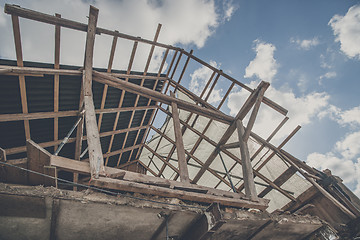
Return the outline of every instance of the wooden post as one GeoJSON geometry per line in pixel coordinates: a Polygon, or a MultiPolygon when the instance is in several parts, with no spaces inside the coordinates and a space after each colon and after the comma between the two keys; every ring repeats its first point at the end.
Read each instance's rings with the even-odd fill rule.
{"type": "MultiPolygon", "coordinates": [[[[55,70],[60,68],[60,26],[56,25],[55,28],[55,47],[54,62],[54,66],[55,70]]],[[[55,74],[54,77],[54,112],[58,112],[59,110],[59,74],[55,74]]],[[[54,141],[58,141],[58,117],[54,117],[54,141]]],[[[56,14],[56,18],[57,17],[61,18],[61,14],[56,14]]],[[[57,146],[55,146],[53,151],[56,151],[57,146]]]]}
{"type": "MultiPolygon", "coordinates": [[[[178,161],[180,176],[180,181],[190,183],[186,159],[185,158],[185,152],[183,140],[181,130],[179,115],[177,105],[177,104],[173,102],[171,103],[172,111],[174,128],[176,144],[176,146],[178,161]]],[[[175,94],[172,92],[170,92],[171,97],[175,98],[175,94]]]]}
{"type": "Polygon", "coordinates": [[[244,180],[246,198],[247,197],[253,201],[257,201],[258,199],[256,192],[255,186],[254,182],[253,171],[251,164],[249,152],[247,143],[243,139],[245,131],[241,120],[237,119],[236,124],[238,135],[240,145],[240,149],[242,164],[243,178],[244,180]]]}
{"type": "Polygon", "coordinates": [[[99,10],[92,6],[90,6],[88,27],[86,45],[83,76],[84,108],[85,106],[85,119],[87,134],[87,138],[89,153],[89,158],[91,170],[91,176],[98,179],[100,171],[104,169],[104,164],[100,140],[99,133],[97,125],[94,105],[92,95],[92,75],[93,53],[95,40],[96,28],[98,12],[99,10]]]}
{"type": "MultiPolygon", "coordinates": [[[[22,49],[20,32],[19,19],[17,15],[12,15],[13,32],[14,36],[15,47],[17,60],[17,65],[18,67],[22,67],[24,66],[23,62],[22,49]]],[[[27,97],[26,90],[25,76],[23,75],[19,75],[19,84],[21,100],[22,110],[23,113],[28,113],[27,97]]],[[[24,125],[26,140],[30,139],[30,127],[29,122],[28,120],[24,120],[24,125]]]]}

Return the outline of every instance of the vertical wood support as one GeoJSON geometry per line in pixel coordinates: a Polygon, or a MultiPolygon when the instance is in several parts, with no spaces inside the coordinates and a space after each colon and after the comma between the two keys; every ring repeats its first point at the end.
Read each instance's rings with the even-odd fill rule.
{"type": "MultiPolygon", "coordinates": [[[[14,15],[12,15],[12,21],[14,38],[15,46],[17,61],[17,65],[18,67],[22,67],[24,66],[23,61],[22,49],[20,31],[19,20],[18,16],[14,15]]],[[[22,109],[23,113],[28,113],[27,98],[26,89],[25,76],[23,75],[19,75],[19,84],[21,100],[22,109]]],[[[30,131],[29,120],[24,120],[24,125],[26,141],[30,139],[30,131]]]]}
{"type": "Polygon", "coordinates": [[[90,6],[88,26],[85,55],[83,77],[84,104],[85,110],[85,121],[87,132],[87,138],[89,153],[89,157],[91,172],[92,177],[98,178],[100,171],[104,169],[104,164],[100,140],[99,133],[97,125],[94,105],[92,95],[92,74],[93,54],[95,39],[97,20],[99,10],[92,6],[90,6]]]}
{"type": "MultiPolygon", "coordinates": [[[[55,29],[55,45],[54,64],[54,68],[59,70],[60,66],[60,26],[56,24],[55,29]]],[[[54,77],[54,112],[58,112],[59,110],[59,74],[55,74],[54,77]]],[[[54,141],[58,141],[58,117],[54,117],[54,141]]],[[[55,14],[56,17],[61,18],[61,14],[55,14]]],[[[56,151],[57,147],[57,145],[54,146],[54,151],[56,151]]]]}
{"type": "MultiPolygon", "coordinates": [[[[171,103],[172,111],[174,128],[176,144],[176,148],[177,152],[178,162],[180,177],[180,181],[183,182],[190,183],[186,159],[185,158],[185,151],[184,146],[181,129],[179,115],[177,105],[177,104],[173,102],[171,103]]],[[[172,92],[170,92],[171,97],[175,97],[175,94],[172,92]]]]}
{"type": "Polygon", "coordinates": [[[244,139],[243,140],[245,132],[244,127],[241,120],[237,119],[239,120],[236,120],[236,124],[238,135],[240,145],[240,149],[242,164],[243,178],[245,187],[245,191],[246,197],[254,201],[257,201],[258,199],[256,192],[253,173],[253,170],[251,165],[250,156],[247,143],[244,139]]]}

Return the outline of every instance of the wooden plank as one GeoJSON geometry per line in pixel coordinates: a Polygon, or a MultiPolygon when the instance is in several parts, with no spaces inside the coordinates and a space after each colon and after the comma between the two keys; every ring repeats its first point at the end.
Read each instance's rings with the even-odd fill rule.
{"type": "Polygon", "coordinates": [[[250,133],[254,125],[256,117],[258,113],[260,106],[261,102],[262,104],[262,99],[263,99],[266,88],[262,88],[259,93],[257,97],[256,101],[254,105],[254,107],[249,119],[245,132],[243,136],[243,140],[245,143],[247,142],[250,135],[250,133]]]}
{"type": "MultiPolygon", "coordinates": [[[[274,184],[278,185],[280,187],[289,179],[298,171],[293,167],[291,165],[287,170],[282,173],[279,177],[274,180],[274,184]]],[[[264,189],[258,196],[261,198],[266,197],[264,196],[272,190],[272,188],[270,187],[268,187],[264,189]]]]}
{"type": "MultiPolygon", "coordinates": [[[[12,21],[14,38],[16,54],[17,62],[17,66],[19,67],[23,67],[23,60],[22,51],[21,40],[20,31],[19,20],[18,16],[12,15],[12,21]]],[[[19,84],[21,101],[22,111],[24,113],[28,113],[27,96],[26,91],[26,87],[25,78],[23,75],[19,75],[19,84]]],[[[24,122],[25,136],[27,140],[30,139],[30,129],[29,122],[28,120],[24,120],[24,122]]]]}
{"type": "Polygon", "coordinates": [[[251,164],[249,150],[247,144],[247,142],[243,139],[245,132],[244,127],[240,119],[239,121],[239,118],[236,122],[238,136],[240,145],[240,149],[242,164],[242,171],[245,188],[245,193],[248,198],[254,201],[258,199],[255,187],[254,180],[253,170],[251,164]]]}
{"type": "Polygon", "coordinates": [[[6,162],[7,160],[7,158],[5,150],[0,147],[0,161],[6,162]]]}
{"type": "MultiPolygon", "coordinates": [[[[56,177],[55,172],[45,169],[44,166],[49,166],[50,162],[51,154],[37,144],[35,143],[31,140],[27,140],[27,153],[28,165],[28,169],[39,173],[49,175],[53,177],[56,177]]],[[[48,186],[51,185],[55,185],[55,180],[50,178],[32,173],[28,173],[28,178],[29,184],[34,185],[44,185],[48,186]]]]}
{"type": "MultiPolygon", "coordinates": [[[[123,175],[123,181],[134,182],[158,186],[167,187],[171,189],[177,188],[178,189],[186,189],[191,192],[206,192],[212,195],[221,196],[225,195],[230,196],[235,199],[239,199],[243,197],[243,194],[237,193],[231,193],[227,191],[219,190],[207,187],[192,184],[188,184],[176,181],[151,176],[110,167],[105,167],[105,171],[108,176],[112,175],[117,176],[123,175]]],[[[81,173],[84,174],[90,174],[90,166],[88,162],[78,161],[58,156],[52,155],[50,159],[50,165],[68,171],[81,173]]],[[[261,199],[262,203],[265,204],[269,201],[267,200],[261,199]]],[[[100,173],[101,176],[105,176],[105,173],[100,173]]]]}
{"type": "Polygon", "coordinates": [[[91,181],[91,185],[106,188],[124,191],[134,192],[138,192],[143,194],[158,195],[160,196],[177,198],[185,200],[201,202],[210,203],[217,202],[225,206],[239,207],[248,208],[254,208],[262,210],[265,210],[268,206],[263,204],[265,203],[253,202],[241,199],[237,199],[224,197],[205,194],[180,190],[171,189],[138,183],[125,181],[123,180],[112,179],[100,177],[99,179],[94,179],[91,181]]]}
{"type": "MultiPolygon", "coordinates": [[[[179,115],[177,105],[176,103],[172,102],[171,105],[172,111],[173,121],[175,136],[176,147],[178,160],[179,171],[180,177],[180,181],[189,183],[189,176],[186,159],[185,158],[185,152],[183,140],[181,130],[179,115]]],[[[175,94],[172,92],[170,92],[171,97],[175,98],[175,94]]]]}
{"type": "MultiPolygon", "coordinates": [[[[42,76],[45,74],[50,75],[54,75],[59,74],[57,75],[74,76],[82,76],[82,70],[78,70],[58,69],[45,68],[37,67],[20,67],[4,65],[0,65],[0,70],[7,72],[8,72],[8,75],[21,75],[38,76],[42,76]]],[[[131,78],[138,79],[161,80],[168,80],[168,77],[160,76],[151,76],[147,75],[147,76],[135,74],[119,73],[113,73],[103,72],[103,74],[119,78],[131,78]]]]}
{"type": "Polygon", "coordinates": [[[205,100],[207,102],[209,98],[210,97],[213,90],[219,79],[220,75],[221,74],[217,74],[217,75],[212,85],[207,93],[207,97],[206,95],[205,100]]]}
{"type": "Polygon", "coordinates": [[[102,171],[104,167],[104,163],[103,159],[99,133],[97,126],[94,104],[92,96],[92,74],[93,54],[95,38],[95,34],[98,14],[98,9],[90,5],[89,16],[89,20],[87,32],[86,47],[84,64],[83,79],[84,104],[85,114],[85,120],[87,132],[87,136],[88,148],[91,171],[91,176],[97,178],[99,177],[100,171],[102,171]]]}
{"type": "Polygon", "coordinates": [[[212,110],[205,108],[199,106],[179,99],[173,98],[164,94],[152,90],[129,82],[123,81],[118,81],[115,77],[107,76],[99,72],[94,71],[94,80],[103,83],[107,84],[113,87],[121,89],[153,99],[153,100],[165,103],[169,105],[174,101],[178,106],[178,108],[191,112],[195,112],[200,115],[217,120],[218,121],[226,123],[230,123],[233,119],[233,118],[219,111],[212,110]]]}
{"type": "MultiPolygon", "coordinates": [[[[60,66],[60,26],[55,26],[55,44],[54,63],[54,68],[59,70],[60,66]]],[[[58,112],[59,110],[59,74],[55,74],[54,77],[54,112],[58,112]]],[[[58,119],[56,116],[54,119],[54,141],[58,141],[58,119]]],[[[61,18],[61,14],[55,14],[56,17],[61,18]]],[[[56,151],[57,146],[55,146],[53,151],[56,151]]]]}

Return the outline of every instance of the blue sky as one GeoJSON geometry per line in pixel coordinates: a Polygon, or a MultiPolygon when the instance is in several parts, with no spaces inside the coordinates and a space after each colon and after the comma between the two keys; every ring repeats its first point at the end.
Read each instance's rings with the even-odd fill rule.
{"type": "MultiPolygon", "coordinates": [[[[360,1],[325,0],[319,1],[222,1],[200,0],[168,1],[155,0],[117,1],[112,0],[92,1],[71,0],[63,1],[51,1],[39,0],[27,1],[16,0],[10,2],[25,7],[51,14],[61,13],[63,17],[83,22],[87,21],[89,2],[100,9],[98,25],[145,38],[152,39],[158,23],[163,25],[158,41],[178,46],[187,50],[194,49],[194,55],[217,66],[230,75],[254,88],[260,80],[270,81],[271,86],[265,94],[288,109],[290,119],[284,129],[273,142],[278,143],[299,124],[303,127],[284,148],[297,157],[320,169],[330,168],[334,174],[339,175],[350,188],[360,195],[360,98],[359,94],[360,58],[360,1]]],[[[41,25],[34,29],[29,21],[21,21],[24,60],[53,62],[53,43],[47,40],[53,36],[53,28],[41,25]]],[[[63,30],[61,63],[78,65],[82,65],[85,34],[75,34],[63,30]]],[[[0,0],[0,31],[7,34],[0,34],[0,57],[15,59],[14,48],[4,47],[13,45],[10,17],[3,13],[4,0],[0,0]]],[[[111,38],[97,37],[95,66],[106,67],[111,38]]],[[[184,85],[196,92],[195,84],[204,84],[203,78],[210,74],[195,68],[189,68],[183,81],[184,85]]],[[[132,46],[125,42],[119,45],[113,68],[124,69],[132,46]]],[[[234,114],[244,94],[239,88],[232,95],[222,110],[229,114],[234,114]]],[[[265,131],[270,121],[277,120],[279,116],[267,112],[257,118],[257,126],[254,130],[260,132],[265,131]]],[[[221,83],[214,89],[218,96],[213,96],[214,103],[224,92],[221,83]]],[[[137,55],[138,59],[147,59],[141,54],[141,45],[137,55]]],[[[153,61],[154,69],[159,62],[159,58],[153,61]]],[[[154,56],[161,56],[162,52],[158,51],[154,56]]]]}

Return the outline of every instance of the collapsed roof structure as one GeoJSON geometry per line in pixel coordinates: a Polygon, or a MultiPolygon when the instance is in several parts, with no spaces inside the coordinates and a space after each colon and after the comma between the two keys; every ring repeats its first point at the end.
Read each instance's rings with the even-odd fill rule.
{"type": "Polygon", "coordinates": [[[185,50],[157,42],[161,26],[159,25],[153,41],[97,27],[98,8],[90,7],[89,22],[85,24],[19,7],[5,4],[5,12],[11,15],[17,60],[0,60],[0,130],[1,170],[0,203],[8,209],[0,213],[0,236],[9,239],[26,239],[24,232],[34,239],[108,238],[145,239],[182,239],[327,239],[324,232],[331,232],[331,236],[356,237],[359,233],[360,200],[329,172],[320,172],[293,156],[282,148],[299,129],[298,127],[278,146],[272,145],[271,140],[288,120],[287,110],[264,96],[269,83],[261,82],[255,90],[251,88],[185,50]],[[19,17],[53,25],[55,33],[55,64],[23,61],[19,17]],[[60,32],[62,28],[86,32],[84,66],[60,65],[60,32]],[[181,83],[190,64],[208,68],[213,72],[199,96],[184,87],[181,83]],[[283,118],[269,136],[261,136],[253,132],[258,113],[264,109],[278,112],[283,118]],[[95,39],[104,36],[113,37],[107,69],[93,68],[95,39]],[[248,91],[248,99],[239,105],[239,111],[234,118],[220,111],[235,87],[248,91]],[[118,38],[133,43],[126,71],[112,69],[118,38]],[[149,53],[143,72],[131,71],[139,44],[149,46],[149,53]],[[220,81],[228,88],[217,106],[210,104],[209,99],[215,87],[220,81]],[[161,64],[156,72],[148,73],[155,47],[163,51],[161,64]],[[86,188],[94,189],[118,197],[77,192],[86,188]],[[33,187],[38,185],[53,186],[58,189],[33,187]],[[12,226],[16,226],[21,232],[14,232],[12,226]]]}

